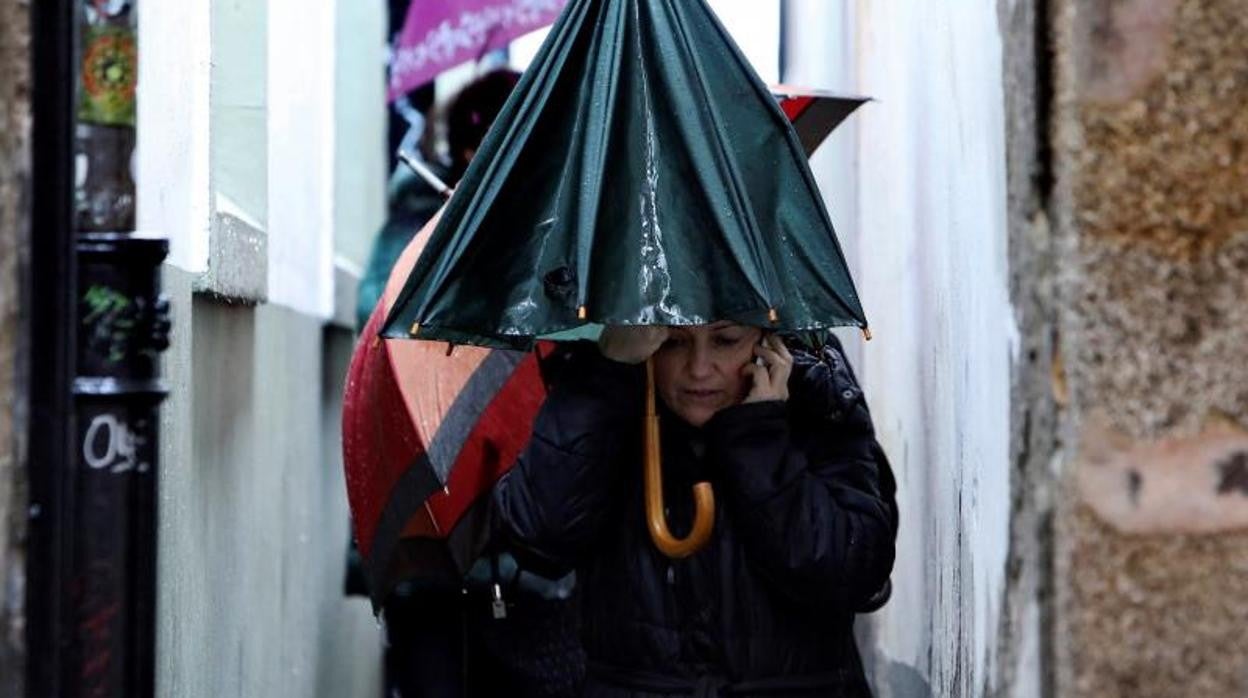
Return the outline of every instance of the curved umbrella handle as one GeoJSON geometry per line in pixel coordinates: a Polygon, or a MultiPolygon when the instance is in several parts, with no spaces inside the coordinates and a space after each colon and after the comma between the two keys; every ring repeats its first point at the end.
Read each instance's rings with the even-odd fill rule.
{"type": "Polygon", "coordinates": [[[644,430],[644,480],[647,522],[652,539],[659,550],[670,558],[684,558],[692,555],[704,547],[709,540],[713,530],[715,515],[715,502],[711,483],[701,482],[694,485],[695,515],[692,531],[685,539],[678,539],[671,534],[666,522],[662,483],[659,419],[656,409],[653,358],[647,360],[646,412],[644,430]]]}

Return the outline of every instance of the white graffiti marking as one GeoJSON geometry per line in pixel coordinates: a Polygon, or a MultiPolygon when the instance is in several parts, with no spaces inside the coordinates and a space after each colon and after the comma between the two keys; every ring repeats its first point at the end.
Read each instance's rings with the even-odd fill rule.
{"type": "Polygon", "coordinates": [[[118,474],[135,470],[141,473],[147,472],[150,467],[149,463],[138,461],[138,449],[146,443],[145,439],[137,435],[127,423],[110,414],[95,416],[87,430],[82,446],[84,459],[90,468],[98,470],[110,469],[111,473],[118,474]]]}

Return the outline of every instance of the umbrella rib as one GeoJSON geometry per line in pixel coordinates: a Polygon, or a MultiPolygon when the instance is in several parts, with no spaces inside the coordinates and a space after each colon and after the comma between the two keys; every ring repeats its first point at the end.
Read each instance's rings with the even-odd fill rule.
{"type": "MultiPolygon", "coordinates": [[[[583,151],[586,161],[591,160],[591,154],[598,153],[592,162],[583,162],[582,167],[594,176],[584,178],[585,184],[580,193],[576,237],[578,241],[577,259],[578,307],[578,320],[584,321],[588,319],[586,307],[590,289],[589,279],[592,266],[593,246],[596,234],[611,124],[609,116],[615,112],[623,53],[623,41],[621,35],[625,27],[625,22],[616,22],[617,31],[615,36],[610,37],[611,61],[605,76],[607,84],[604,90],[607,96],[603,103],[591,102],[588,107],[586,143],[583,151]]],[[[607,3],[602,12],[624,12],[623,3],[607,3]]],[[[597,55],[597,51],[591,48],[590,55],[597,55]]]]}
{"type": "MultiPolygon", "coordinates": [[[[729,185],[727,193],[744,215],[744,224],[749,234],[747,240],[756,265],[762,272],[760,295],[766,303],[774,309],[774,289],[777,285],[777,272],[761,248],[761,231],[745,193],[741,178],[726,144],[726,138],[716,118],[709,118],[710,129],[717,161],[729,185]]],[[[690,49],[692,43],[680,12],[669,12],[681,41],[681,46],[695,68],[692,72],[701,93],[699,103],[706,105],[712,103],[711,92],[705,76],[702,62],[697,52],[690,49]]],[[[732,39],[724,31],[705,4],[697,3],[708,15],[711,22],[719,31],[727,46],[735,49],[732,39]]],[[[748,82],[753,69],[746,64],[743,68],[748,82]]],[[[672,0],[668,0],[667,4],[670,8],[672,0]]],[[[682,3],[687,0],[675,0],[682,3]]]]}
{"type": "Polygon", "coordinates": [[[635,42],[637,66],[641,76],[640,83],[644,108],[643,118],[645,126],[645,184],[640,203],[642,246],[642,262],[639,287],[647,303],[637,321],[645,323],[657,323],[665,316],[677,322],[685,321],[683,313],[671,303],[670,294],[671,280],[664,246],[663,229],[660,221],[658,188],[659,172],[656,155],[658,140],[652,97],[649,88],[649,74],[646,68],[644,40],[639,5],[633,4],[633,19],[636,29],[635,42]]]}
{"type": "MultiPolygon", "coordinates": [[[[803,181],[819,215],[822,220],[843,268],[848,269],[840,243],[833,232],[834,228],[820,192],[806,163],[805,150],[788,118],[772,96],[771,91],[759,80],[747,80],[768,107],[773,119],[780,126],[803,181]]],[[[710,16],[711,22],[729,48],[737,63],[752,76],[753,72],[748,61],[732,41],[730,35],[713,14],[703,6],[710,16]]],[[[827,292],[849,310],[856,304],[860,309],[860,301],[852,279],[847,273],[846,278],[852,299],[844,299],[835,288],[827,287],[827,292]]],[[[861,310],[854,314],[864,329],[868,325],[864,315],[861,310]]],[[[693,59],[698,62],[696,54],[693,59]]]]}
{"type": "MultiPolygon", "coordinates": [[[[822,194],[809,168],[805,149],[787,116],[774,99],[763,101],[770,105],[773,118],[785,124],[783,130],[800,175],[813,201],[839,259],[841,268],[846,270],[846,277],[850,298],[846,299],[832,286],[825,286],[826,292],[847,310],[847,314],[853,316],[859,322],[858,326],[865,329],[868,325],[852,278],[848,273],[848,266],[844,254],[823,200],[822,194]],[[857,313],[853,312],[856,305],[857,313]]],[[[770,90],[763,84],[751,80],[752,87],[761,95],[771,96],[770,90]]],[[[734,51],[735,59],[743,66],[748,66],[748,62],[739,51],[734,51]]],[[[728,38],[728,32],[718,21],[714,21],[714,25],[723,37],[728,38]]]]}
{"type": "MultiPolygon", "coordinates": [[[[402,307],[416,292],[418,286],[427,286],[434,292],[423,294],[424,301],[415,314],[414,322],[427,322],[430,303],[444,293],[446,284],[453,276],[452,271],[461,261],[488,208],[483,202],[497,198],[498,193],[496,184],[493,188],[473,187],[471,198],[464,202],[460,196],[452,197],[448,209],[428,245],[429,249],[440,249],[444,231],[459,229],[460,235],[451,237],[442,255],[421,256],[395,306],[402,307]],[[453,227],[449,224],[462,214],[461,225],[453,227]],[[418,278],[422,283],[412,284],[418,278]]],[[[575,43],[564,40],[583,23],[588,10],[585,3],[573,3],[555,25],[549,38],[501,111],[496,123],[510,121],[506,115],[515,110],[516,120],[525,127],[508,130],[490,128],[480,150],[493,149],[505,153],[515,150],[507,146],[529,129],[541,114],[539,106],[545,104],[557,81],[558,71],[546,71],[546,65],[557,60],[564,60],[575,43]],[[502,139],[498,149],[491,144],[496,139],[502,139]],[[526,86],[526,78],[536,84],[526,86]]],[[[478,179],[485,182],[506,181],[496,173],[513,168],[519,153],[513,153],[511,157],[486,160],[474,159],[463,179],[478,179]],[[480,177],[475,173],[482,168],[480,177]]]]}

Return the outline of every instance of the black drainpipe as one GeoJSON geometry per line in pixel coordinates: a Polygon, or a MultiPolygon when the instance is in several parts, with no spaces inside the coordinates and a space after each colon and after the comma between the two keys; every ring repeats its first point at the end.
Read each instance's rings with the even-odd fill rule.
{"type": "Polygon", "coordinates": [[[155,579],[158,405],[167,393],[159,375],[159,355],[168,345],[168,305],[159,295],[159,267],[167,252],[167,240],[134,235],[134,189],[129,169],[134,140],[133,88],[137,65],[133,2],[42,0],[32,4],[33,150],[30,514],[29,577],[29,696],[102,697],[154,695],[155,579]],[[85,177],[75,191],[75,157],[85,177]]]}

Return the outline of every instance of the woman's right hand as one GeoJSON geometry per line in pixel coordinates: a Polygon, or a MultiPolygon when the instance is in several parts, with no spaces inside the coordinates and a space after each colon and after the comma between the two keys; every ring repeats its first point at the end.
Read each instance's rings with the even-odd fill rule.
{"type": "Polygon", "coordinates": [[[598,341],[600,351],[604,357],[619,362],[629,364],[640,364],[652,356],[668,338],[669,330],[667,326],[638,326],[609,326],[604,329],[598,341]]]}

